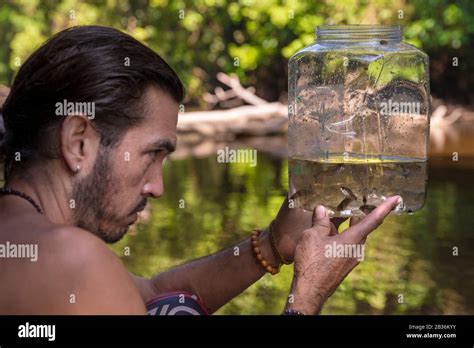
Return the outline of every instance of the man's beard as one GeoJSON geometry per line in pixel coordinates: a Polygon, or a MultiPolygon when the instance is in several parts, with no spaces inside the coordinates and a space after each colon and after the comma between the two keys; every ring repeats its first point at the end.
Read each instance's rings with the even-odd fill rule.
{"type": "MultiPolygon", "coordinates": [[[[73,224],[76,226],[92,232],[107,243],[114,243],[119,241],[126,233],[130,225],[126,221],[126,216],[117,213],[113,211],[113,207],[120,207],[120,202],[116,201],[122,189],[117,185],[113,185],[113,183],[118,184],[120,181],[113,177],[110,164],[108,159],[109,149],[100,149],[98,156],[92,172],[89,176],[76,183],[73,188],[72,197],[74,201],[75,207],[72,214],[73,224]]],[[[145,207],[146,201],[144,198],[135,210],[137,211],[145,207]]]]}

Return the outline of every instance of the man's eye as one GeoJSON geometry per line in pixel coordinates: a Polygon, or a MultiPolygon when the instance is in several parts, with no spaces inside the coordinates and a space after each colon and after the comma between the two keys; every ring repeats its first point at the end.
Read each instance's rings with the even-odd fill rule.
{"type": "Polygon", "coordinates": [[[157,150],[153,150],[149,152],[151,158],[152,157],[154,159],[163,152],[163,149],[155,149],[157,150]]]}

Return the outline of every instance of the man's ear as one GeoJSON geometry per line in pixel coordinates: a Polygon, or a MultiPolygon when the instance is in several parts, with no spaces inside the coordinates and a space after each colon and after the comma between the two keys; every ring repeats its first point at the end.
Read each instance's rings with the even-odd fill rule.
{"type": "Polygon", "coordinates": [[[77,173],[82,170],[87,172],[92,169],[96,157],[98,152],[98,148],[100,144],[100,136],[93,128],[90,119],[82,115],[68,115],[62,122],[60,135],[61,139],[61,152],[67,166],[72,172],[77,173]]]}

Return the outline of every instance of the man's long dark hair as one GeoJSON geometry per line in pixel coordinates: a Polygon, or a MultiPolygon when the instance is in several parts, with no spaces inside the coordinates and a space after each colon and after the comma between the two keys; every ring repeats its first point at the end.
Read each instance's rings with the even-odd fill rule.
{"type": "Polygon", "coordinates": [[[0,144],[0,161],[5,162],[4,175],[6,180],[40,158],[54,158],[57,154],[58,130],[63,118],[55,114],[56,103],[69,102],[95,102],[95,117],[92,122],[95,128],[101,136],[101,145],[110,146],[117,143],[128,128],[139,123],[143,117],[144,108],[142,97],[146,88],[150,86],[156,86],[172,96],[177,102],[181,102],[184,96],[184,88],[178,76],[173,70],[159,55],[130,36],[115,29],[97,26],[83,26],[66,29],[56,34],[31,55],[24,63],[17,74],[8,96],[0,111],[4,120],[5,133],[0,144]]]}

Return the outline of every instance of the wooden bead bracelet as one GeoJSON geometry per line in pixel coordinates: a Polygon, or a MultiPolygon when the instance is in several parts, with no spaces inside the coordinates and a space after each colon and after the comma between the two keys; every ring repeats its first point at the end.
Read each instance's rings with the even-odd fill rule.
{"type": "Polygon", "coordinates": [[[259,245],[259,237],[262,231],[258,229],[254,229],[251,234],[251,243],[252,249],[257,259],[265,270],[273,275],[279,273],[280,269],[280,265],[277,267],[272,266],[269,262],[265,260],[259,245]]]}

